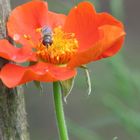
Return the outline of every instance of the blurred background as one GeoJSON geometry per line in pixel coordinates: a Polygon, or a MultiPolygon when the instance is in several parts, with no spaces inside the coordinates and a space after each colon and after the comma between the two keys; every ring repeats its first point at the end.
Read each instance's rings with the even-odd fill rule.
{"type": "MultiPolygon", "coordinates": [[[[90,96],[87,95],[86,85],[85,81],[84,72],[80,69],[76,79],[74,87],[69,97],[68,96],[67,104],[64,103],[65,112],[66,116],[66,120],[68,125],[70,140],[140,140],[140,72],[139,74],[140,67],[139,63],[140,59],[140,26],[139,10],[140,0],[89,0],[95,5],[97,12],[108,12],[124,22],[127,35],[123,49],[115,57],[109,58],[99,61],[93,63],[88,65],[90,73],[92,86],[92,92],[90,96]]],[[[41,93],[31,82],[28,87],[25,87],[25,94],[26,106],[28,115],[29,129],[31,136],[31,140],[58,140],[58,135],[55,122],[55,116],[53,108],[52,85],[51,83],[43,84],[43,93],[41,93]]],[[[74,4],[72,0],[48,0],[49,5],[49,9],[56,12],[63,13],[67,14],[70,9],[74,4]]],[[[18,5],[27,2],[27,0],[11,0],[12,9],[18,5]]],[[[75,0],[75,4],[81,1],[79,0],[75,0]]]]}

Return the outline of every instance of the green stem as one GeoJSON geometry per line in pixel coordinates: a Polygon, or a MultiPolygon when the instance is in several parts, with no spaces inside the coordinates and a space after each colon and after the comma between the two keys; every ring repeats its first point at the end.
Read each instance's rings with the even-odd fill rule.
{"type": "Polygon", "coordinates": [[[62,100],[62,96],[59,82],[54,82],[53,85],[53,90],[54,94],[53,92],[54,99],[54,103],[56,115],[57,124],[59,133],[60,140],[69,140],[68,135],[67,128],[66,126],[64,113],[62,100]]]}

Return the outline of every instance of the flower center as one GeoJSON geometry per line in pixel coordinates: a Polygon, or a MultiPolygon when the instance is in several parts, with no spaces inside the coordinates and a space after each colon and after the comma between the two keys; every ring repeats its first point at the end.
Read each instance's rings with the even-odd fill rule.
{"type": "Polygon", "coordinates": [[[44,34],[43,33],[42,41],[39,42],[36,47],[36,53],[38,58],[43,61],[48,62],[55,64],[65,64],[69,62],[71,58],[76,52],[78,48],[78,42],[75,37],[74,33],[65,33],[62,29],[61,27],[55,27],[52,33],[44,34]]]}

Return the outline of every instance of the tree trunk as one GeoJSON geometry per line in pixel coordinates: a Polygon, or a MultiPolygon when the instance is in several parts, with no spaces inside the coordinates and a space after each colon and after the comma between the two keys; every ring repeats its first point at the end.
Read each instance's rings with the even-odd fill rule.
{"type": "MultiPolygon", "coordinates": [[[[0,80],[0,140],[29,140],[29,134],[27,128],[27,124],[26,115],[24,98],[23,89],[22,87],[19,87],[12,89],[7,88],[0,80]]],[[[7,18],[9,14],[10,10],[10,1],[8,0],[0,0],[0,39],[6,38],[8,39],[6,31],[6,24],[7,18]]],[[[8,63],[8,61],[2,58],[0,58],[0,68],[7,63],[8,63]]]]}

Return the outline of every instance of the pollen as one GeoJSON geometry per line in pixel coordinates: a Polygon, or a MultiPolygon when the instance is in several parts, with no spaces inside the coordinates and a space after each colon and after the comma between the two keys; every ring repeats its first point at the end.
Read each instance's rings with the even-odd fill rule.
{"type": "Polygon", "coordinates": [[[28,35],[24,34],[23,37],[28,40],[30,40],[32,38],[28,35]]]}
{"type": "Polygon", "coordinates": [[[41,28],[38,28],[34,31],[38,32],[41,32],[41,28]]]}
{"type": "Polygon", "coordinates": [[[54,64],[60,65],[63,64],[67,64],[73,56],[77,51],[78,47],[78,42],[76,38],[74,33],[65,33],[62,29],[61,27],[56,27],[52,32],[52,39],[53,43],[50,45],[46,45],[48,46],[43,45],[42,40],[36,47],[36,52],[37,56],[40,60],[54,64]]]}

